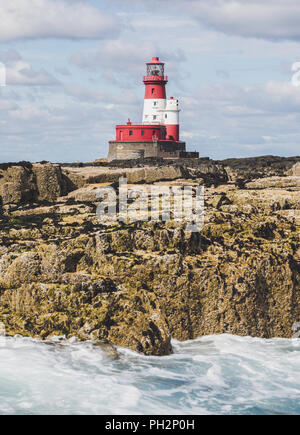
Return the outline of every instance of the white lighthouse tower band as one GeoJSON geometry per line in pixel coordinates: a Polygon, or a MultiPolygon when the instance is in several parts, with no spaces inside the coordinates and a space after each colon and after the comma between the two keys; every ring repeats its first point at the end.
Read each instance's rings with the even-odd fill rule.
{"type": "Polygon", "coordinates": [[[176,131],[178,129],[178,139],[179,137],[179,100],[172,97],[168,100],[164,99],[145,99],[144,101],[143,120],[143,124],[160,124],[168,126],[174,126],[176,131]]]}
{"type": "Polygon", "coordinates": [[[137,159],[151,157],[174,158],[197,158],[200,156],[195,152],[187,152],[185,143],[180,140],[179,112],[179,100],[172,97],[167,100],[166,93],[166,85],[168,82],[168,78],[164,73],[164,63],[160,61],[158,57],[153,57],[151,62],[147,62],[147,74],[143,79],[145,86],[145,94],[142,120],[142,124],[132,124],[130,119],[126,125],[116,125],[116,140],[109,142],[109,160],[114,160],[137,159]]]}

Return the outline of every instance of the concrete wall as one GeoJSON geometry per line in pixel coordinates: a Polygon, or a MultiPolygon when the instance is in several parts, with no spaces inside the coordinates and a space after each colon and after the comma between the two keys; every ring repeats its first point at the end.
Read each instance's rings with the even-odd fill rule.
{"type": "Polygon", "coordinates": [[[186,143],[184,142],[164,141],[162,142],[158,142],[158,154],[160,157],[161,153],[176,153],[180,151],[185,151],[186,149],[186,143]]]}
{"type": "Polygon", "coordinates": [[[150,141],[140,142],[123,142],[109,141],[109,149],[108,160],[117,160],[142,158],[153,157],[157,157],[157,142],[150,141]]]}
{"type": "Polygon", "coordinates": [[[185,142],[161,141],[127,142],[113,141],[109,141],[109,149],[108,160],[124,160],[144,158],[153,157],[172,157],[176,158],[179,157],[180,153],[185,151],[186,147],[185,142]]]}

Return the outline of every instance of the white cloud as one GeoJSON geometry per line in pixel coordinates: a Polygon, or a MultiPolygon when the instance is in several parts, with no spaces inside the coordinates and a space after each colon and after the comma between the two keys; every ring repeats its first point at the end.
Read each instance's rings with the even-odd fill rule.
{"type": "Polygon", "coordinates": [[[69,69],[65,67],[59,67],[55,68],[55,71],[63,76],[68,77],[69,77],[73,74],[69,71],[69,69]]]}
{"type": "Polygon", "coordinates": [[[102,74],[102,78],[111,85],[121,88],[127,88],[138,89],[137,83],[141,84],[146,71],[146,67],[145,63],[151,60],[153,56],[158,56],[164,62],[166,62],[166,75],[172,76],[174,81],[179,81],[184,73],[181,69],[181,65],[186,61],[185,53],[181,50],[172,49],[168,50],[162,49],[158,42],[149,41],[142,38],[139,42],[129,42],[121,40],[113,40],[105,41],[101,46],[96,49],[88,51],[79,51],[71,57],[70,62],[80,68],[95,71],[99,70],[102,74]]]}
{"type": "Polygon", "coordinates": [[[182,130],[180,134],[181,138],[185,140],[190,139],[194,139],[192,138],[197,137],[197,133],[194,133],[190,131],[186,131],[182,130]]]}
{"type": "Polygon", "coordinates": [[[273,139],[273,137],[271,136],[262,136],[262,139],[267,142],[271,142],[273,139]]]}
{"type": "Polygon", "coordinates": [[[254,155],[261,154],[294,155],[299,153],[300,132],[298,127],[300,120],[300,89],[293,87],[291,83],[271,81],[260,85],[246,86],[236,86],[225,84],[219,84],[205,85],[198,89],[193,96],[186,95],[181,102],[182,109],[181,116],[182,137],[186,140],[190,149],[195,148],[204,156],[208,155],[213,158],[254,155]]]}
{"type": "Polygon", "coordinates": [[[274,40],[290,39],[293,40],[300,40],[300,5],[298,0],[255,0],[251,1],[247,0],[210,0],[209,2],[206,0],[185,0],[186,7],[189,12],[202,23],[207,25],[216,30],[231,35],[237,35],[245,37],[253,37],[274,40]]]}
{"type": "Polygon", "coordinates": [[[193,97],[183,97],[182,104],[190,113],[204,111],[208,108],[212,108],[226,117],[263,116],[273,114],[273,116],[287,114],[292,115],[300,112],[300,88],[294,87],[291,82],[284,82],[270,81],[263,84],[242,87],[226,84],[220,84],[204,85],[197,91],[193,97]]]}
{"type": "Polygon", "coordinates": [[[73,39],[88,38],[104,38],[111,37],[119,33],[119,26],[116,18],[102,14],[98,9],[89,5],[83,1],[77,0],[68,1],[62,0],[16,0],[10,1],[4,0],[0,0],[0,41],[5,42],[18,39],[35,38],[69,38],[73,39]]]}
{"type": "Polygon", "coordinates": [[[115,107],[124,105],[128,108],[130,106],[137,106],[140,102],[137,98],[135,94],[130,91],[126,91],[119,95],[113,95],[102,89],[89,88],[80,86],[81,85],[66,84],[64,87],[65,93],[69,96],[81,102],[85,102],[99,104],[111,104],[115,107]]]}
{"type": "Polygon", "coordinates": [[[7,85],[56,85],[60,83],[50,74],[43,69],[36,71],[33,69],[29,62],[23,60],[21,56],[17,51],[13,50],[9,50],[4,52],[0,52],[0,61],[4,63],[6,71],[6,81],[7,85]]]}
{"type": "Polygon", "coordinates": [[[94,69],[100,66],[104,69],[109,69],[110,71],[119,73],[125,70],[136,74],[138,70],[144,67],[146,61],[147,61],[157,54],[158,48],[154,43],[146,41],[139,41],[139,45],[137,47],[137,43],[125,42],[121,40],[110,40],[101,45],[97,50],[88,52],[78,52],[73,55],[71,59],[72,63],[82,68],[87,68],[94,69]]]}
{"type": "Polygon", "coordinates": [[[14,110],[18,107],[14,102],[7,99],[0,98],[0,112],[4,111],[5,112],[9,111],[10,110],[14,110]]]}
{"type": "MultiPolygon", "coordinates": [[[[215,30],[231,35],[260,38],[271,40],[280,40],[285,39],[296,40],[300,40],[300,7],[299,0],[183,0],[153,0],[150,2],[147,0],[131,0],[130,4],[132,11],[136,6],[137,16],[141,8],[142,8],[152,15],[155,14],[156,20],[149,19],[144,22],[141,18],[141,25],[147,26],[156,25],[157,14],[165,14],[165,22],[161,24],[161,28],[166,27],[171,28],[181,24],[188,15],[215,30]]],[[[122,0],[114,0],[119,6],[125,8],[125,2],[122,0]]],[[[135,22],[135,26],[140,25],[135,22]]]]}
{"type": "Polygon", "coordinates": [[[41,122],[55,123],[56,124],[64,121],[68,119],[67,114],[62,114],[58,115],[53,109],[36,107],[28,106],[23,106],[11,111],[10,116],[12,120],[22,121],[41,122]]]}
{"type": "Polygon", "coordinates": [[[44,70],[37,71],[33,71],[29,63],[25,61],[21,60],[16,62],[11,66],[7,68],[7,84],[30,85],[49,85],[58,84],[58,81],[52,76],[44,70]]]}

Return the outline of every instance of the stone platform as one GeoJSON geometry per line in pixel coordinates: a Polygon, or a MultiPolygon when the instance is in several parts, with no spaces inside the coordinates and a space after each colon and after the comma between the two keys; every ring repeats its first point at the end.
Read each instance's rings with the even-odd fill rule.
{"type": "Polygon", "coordinates": [[[171,158],[198,158],[199,154],[195,152],[186,152],[186,143],[181,141],[155,140],[157,141],[109,141],[109,149],[108,160],[123,160],[140,159],[152,157],[171,158]]]}

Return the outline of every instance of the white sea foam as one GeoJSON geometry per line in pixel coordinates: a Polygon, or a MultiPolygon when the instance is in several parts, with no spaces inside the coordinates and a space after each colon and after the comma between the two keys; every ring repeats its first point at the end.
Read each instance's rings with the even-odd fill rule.
{"type": "Polygon", "coordinates": [[[225,335],[198,338],[199,339],[182,343],[173,340],[174,355],[166,357],[146,357],[125,349],[119,349],[120,360],[111,360],[98,348],[89,343],[78,343],[72,341],[49,345],[33,339],[17,337],[13,338],[0,337],[0,414],[217,414],[300,414],[300,340],[277,339],[267,340],[225,335]]]}

